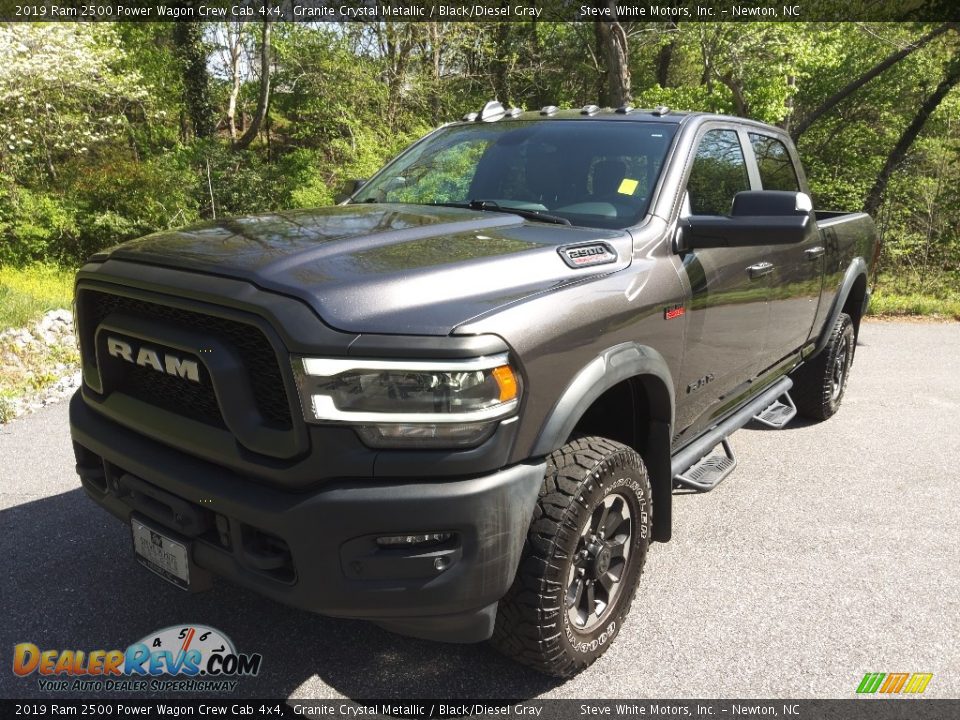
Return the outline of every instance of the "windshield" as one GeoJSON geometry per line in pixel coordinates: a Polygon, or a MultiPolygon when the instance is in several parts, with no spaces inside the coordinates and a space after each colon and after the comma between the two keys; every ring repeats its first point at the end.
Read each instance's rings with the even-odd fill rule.
{"type": "Polygon", "coordinates": [[[355,194],[352,202],[375,202],[460,205],[507,212],[513,209],[526,211],[525,216],[536,219],[536,213],[561,218],[575,225],[622,229],[636,224],[644,217],[668,147],[677,127],[673,124],[644,122],[579,120],[573,121],[554,120],[550,121],[514,121],[460,125],[442,129],[408,150],[355,194]]]}

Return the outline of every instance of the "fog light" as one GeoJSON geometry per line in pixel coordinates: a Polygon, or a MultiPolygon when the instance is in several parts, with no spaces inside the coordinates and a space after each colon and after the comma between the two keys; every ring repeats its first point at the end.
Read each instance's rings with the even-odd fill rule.
{"type": "Polygon", "coordinates": [[[448,532],[442,532],[438,533],[427,533],[400,535],[384,536],[376,538],[376,545],[383,547],[407,547],[442,544],[451,538],[452,534],[448,532]]]}
{"type": "Polygon", "coordinates": [[[423,449],[440,448],[473,447],[488,439],[493,433],[497,425],[496,421],[484,423],[442,424],[418,423],[398,423],[367,426],[358,426],[356,430],[364,443],[373,448],[389,448],[410,447],[423,449]]]}

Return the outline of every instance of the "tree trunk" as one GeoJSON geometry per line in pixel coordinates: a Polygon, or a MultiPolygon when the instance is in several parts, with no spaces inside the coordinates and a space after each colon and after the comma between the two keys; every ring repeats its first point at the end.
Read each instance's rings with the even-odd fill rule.
{"type": "MultiPolygon", "coordinates": [[[[419,24],[394,21],[382,22],[382,31],[378,29],[378,41],[387,63],[388,102],[385,121],[393,128],[397,125],[406,84],[407,72],[411,54],[416,44],[416,39],[420,32],[419,24]]],[[[399,6],[394,2],[390,2],[391,6],[399,6]]]]}
{"type": "Polygon", "coordinates": [[[828,98],[819,106],[807,114],[795,124],[792,136],[795,141],[818,119],[850,95],[881,74],[886,70],[925,45],[949,29],[956,29],[958,24],[954,22],[949,22],[941,25],[905,48],[891,54],[828,98]]]}
{"type": "Polygon", "coordinates": [[[441,115],[442,106],[441,89],[441,37],[438,23],[432,22],[428,24],[430,40],[430,50],[432,73],[432,83],[430,93],[430,101],[433,117],[438,119],[441,115]]]}
{"type": "Polygon", "coordinates": [[[261,68],[260,89],[256,111],[252,120],[243,135],[234,143],[234,149],[241,150],[248,148],[259,132],[268,112],[270,95],[271,69],[271,30],[272,20],[265,19],[263,25],[261,47],[261,68]]]}
{"type": "Polygon", "coordinates": [[[598,72],[596,80],[596,90],[597,104],[602,107],[608,106],[612,103],[609,98],[609,84],[607,79],[609,74],[606,62],[604,50],[604,38],[600,27],[601,23],[593,22],[594,32],[594,52],[595,58],[598,68],[598,72]]]}
{"type": "Polygon", "coordinates": [[[720,77],[721,82],[730,89],[733,96],[736,114],[740,117],[748,117],[750,110],[749,104],[740,80],[734,77],[732,72],[729,72],[720,77]]]}
{"type": "Polygon", "coordinates": [[[902,162],[913,143],[923,129],[930,116],[937,108],[945,97],[960,81],[960,58],[955,58],[948,67],[947,74],[931,95],[922,104],[913,120],[903,132],[889,155],[883,168],[866,198],[863,211],[871,215],[875,214],[881,203],[890,178],[902,162]]]}
{"type": "Polygon", "coordinates": [[[509,22],[499,22],[495,24],[494,37],[494,56],[492,60],[492,70],[491,77],[495,98],[506,108],[510,102],[509,72],[510,66],[509,59],[513,51],[511,46],[512,36],[509,22]]]}
{"type": "MultiPolygon", "coordinates": [[[[628,42],[625,30],[619,21],[611,22],[597,22],[597,31],[606,65],[608,98],[610,105],[616,107],[628,104],[632,101],[631,77],[628,59],[628,42]]],[[[615,0],[601,0],[599,5],[609,9],[612,17],[617,17],[615,0]]]]}
{"type": "Polygon", "coordinates": [[[203,25],[199,23],[184,23],[175,23],[173,30],[173,40],[182,65],[182,75],[184,87],[184,101],[186,112],[192,126],[194,135],[201,138],[212,136],[215,131],[214,114],[209,85],[209,77],[207,69],[207,51],[203,38],[203,25]]]}
{"type": "Polygon", "coordinates": [[[238,134],[236,120],[237,99],[241,88],[241,71],[240,62],[243,45],[242,24],[238,22],[232,27],[228,22],[227,31],[227,40],[231,78],[231,87],[228,100],[227,118],[231,139],[235,142],[238,134]]]}
{"type": "MultiPolygon", "coordinates": [[[[790,133],[794,109],[794,97],[796,90],[796,76],[790,73],[787,77],[788,94],[785,103],[785,113],[779,124],[787,133],[790,133]]],[[[787,57],[787,64],[792,65],[793,57],[787,57]]]]}
{"type": "MultiPolygon", "coordinates": [[[[668,43],[661,47],[657,55],[656,62],[656,79],[661,88],[665,88],[669,87],[669,72],[676,43],[676,39],[671,39],[668,43]]],[[[672,21],[668,23],[668,32],[675,33],[678,31],[678,22],[672,21]]]]}

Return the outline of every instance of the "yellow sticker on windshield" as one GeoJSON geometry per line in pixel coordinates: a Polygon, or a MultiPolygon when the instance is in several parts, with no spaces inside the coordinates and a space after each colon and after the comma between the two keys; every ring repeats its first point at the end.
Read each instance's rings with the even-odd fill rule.
{"type": "Polygon", "coordinates": [[[628,178],[624,178],[620,184],[618,189],[618,193],[626,195],[632,195],[638,186],[638,180],[628,178]]]}

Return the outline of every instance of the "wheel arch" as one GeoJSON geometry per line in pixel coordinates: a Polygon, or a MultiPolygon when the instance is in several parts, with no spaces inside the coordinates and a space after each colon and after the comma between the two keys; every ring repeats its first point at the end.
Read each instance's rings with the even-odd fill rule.
{"type": "Polygon", "coordinates": [[[858,256],[852,260],[846,271],[839,290],[834,298],[829,315],[819,334],[815,348],[811,356],[819,355],[828,344],[832,330],[842,312],[847,312],[854,321],[855,334],[859,334],[860,321],[866,309],[868,268],[865,260],[858,256]]]}
{"type": "Polygon", "coordinates": [[[851,317],[854,325],[855,335],[859,335],[860,322],[866,310],[867,290],[867,278],[866,274],[859,274],[855,279],[843,304],[841,312],[845,313],[851,317]]]}
{"type": "Polygon", "coordinates": [[[581,369],[561,394],[543,425],[533,448],[532,456],[543,456],[562,446],[575,434],[599,434],[628,445],[641,454],[650,477],[653,500],[653,539],[664,543],[670,539],[672,522],[672,492],[671,443],[675,401],[673,379],[665,359],[654,349],[638,343],[628,342],[609,348],[581,369]]]}

